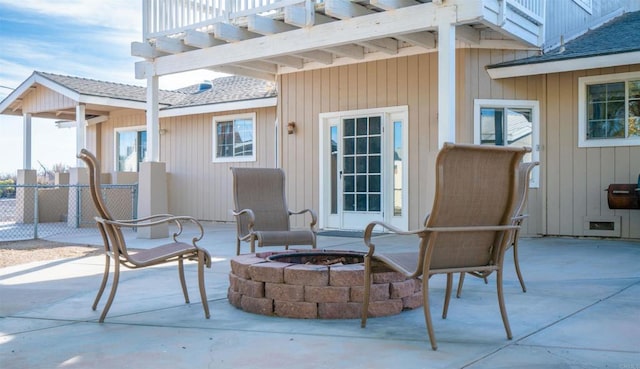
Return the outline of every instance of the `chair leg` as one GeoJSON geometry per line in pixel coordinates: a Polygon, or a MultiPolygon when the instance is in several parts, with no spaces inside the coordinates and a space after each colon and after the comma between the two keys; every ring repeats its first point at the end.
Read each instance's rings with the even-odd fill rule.
{"type": "Polygon", "coordinates": [[[198,253],[198,281],[201,299],[206,319],[210,319],[210,313],[206,293],[205,287],[204,272],[205,260],[205,256],[204,252],[200,251],[198,253]]]}
{"type": "Polygon", "coordinates": [[[183,258],[181,256],[178,260],[178,265],[179,277],[184,297],[185,301],[185,303],[190,303],[185,279],[183,258]]]}
{"type": "Polygon", "coordinates": [[[435,334],[433,330],[429,301],[429,286],[428,282],[429,280],[429,276],[423,274],[423,287],[422,291],[423,295],[423,306],[425,321],[429,337],[430,342],[433,350],[437,350],[437,343],[435,338],[435,334]]]}
{"type": "Polygon", "coordinates": [[[110,294],[108,298],[99,320],[100,323],[103,323],[109,310],[114,299],[116,293],[119,280],[120,268],[120,262],[115,262],[114,271],[114,277],[110,294]]]}
{"type": "Polygon", "coordinates": [[[365,266],[364,271],[364,293],[362,306],[361,321],[361,327],[365,329],[368,313],[368,309],[370,300],[371,280],[371,259],[369,256],[365,256],[364,263],[365,266]]]}
{"type": "Polygon", "coordinates": [[[96,310],[100,299],[101,299],[103,293],[107,283],[109,275],[110,269],[110,261],[111,259],[109,255],[105,255],[105,268],[103,273],[103,277],[100,285],[99,290],[94,300],[94,302],[92,306],[92,310],[96,310]]]}
{"type": "Polygon", "coordinates": [[[526,287],[520,270],[518,252],[518,240],[516,239],[513,244],[513,253],[515,269],[522,289],[526,294],[526,287]]]}
{"type": "Polygon", "coordinates": [[[237,238],[236,241],[236,255],[240,255],[240,252],[241,242],[239,238],[237,238]]]}
{"type": "Polygon", "coordinates": [[[510,341],[512,338],[512,334],[509,323],[504,300],[503,291],[502,281],[503,277],[502,273],[502,269],[498,269],[496,281],[497,285],[497,291],[499,303],[500,310],[507,337],[510,341]]]}
{"type": "Polygon", "coordinates": [[[450,299],[452,290],[453,278],[453,274],[451,273],[447,273],[447,281],[446,286],[445,299],[443,307],[442,318],[446,320],[450,299]]]}
{"type": "Polygon", "coordinates": [[[466,272],[461,272],[460,275],[457,289],[456,298],[460,298],[464,281],[466,272]]]}

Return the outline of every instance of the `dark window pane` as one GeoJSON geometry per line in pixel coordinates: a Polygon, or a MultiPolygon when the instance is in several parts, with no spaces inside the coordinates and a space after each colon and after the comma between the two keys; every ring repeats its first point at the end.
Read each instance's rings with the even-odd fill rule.
{"type": "Polygon", "coordinates": [[[367,135],[368,130],[367,127],[367,118],[357,118],[357,129],[356,127],[357,135],[359,136],[363,136],[367,135]]]}
{"type": "Polygon", "coordinates": [[[607,85],[607,100],[610,101],[624,101],[625,97],[625,83],[623,82],[618,82],[616,83],[611,83],[607,85]]]}
{"type": "Polygon", "coordinates": [[[381,173],[381,156],[377,155],[372,155],[374,156],[369,156],[369,173],[381,173]]]}
{"type": "Polygon", "coordinates": [[[354,148],[355,140],[352,138],[344,138],[343,141],[343,154],[346,155],[351,155],[355,153],[354,148]]]}
{"type": "Polygon", "coordinates": [[[377,175],[370,175],[369,178],[369,186],[368,191],[371,192],[380,192],[381,190],[381,176],[377,175]]]}
{"type": "Polygon", "coordinates": [[[366,192],[367,190],[367,176],[365,175],[359,175],[357,176],[356,177],[356,192],[366,192]]]}
{"type": "Polygon", "coordinates": [[[630,81],[628,82],[629,88],[629,98],[632,99],[640,99],[640,81],[630,81]]]}
{"type": "Polygon", "coordinates": [[[598,120],[605,119],[606,115],[606,104],[604,103],[594,103],[588,105],[588,119],[591,120],[598,120]]]}
{"type": "Polygon", "coordinates": [[[359,154],[366,154],[367,152],[367,137],[358,137],[356,143],[356,153],[359,154]]]}
{"type": "Polygon", "coordinates": [[[356,173],[366,173],[367,171],[367,157],[365,156],[358,156],[356,159],[356,173]]]}
{"type": "Polygon", "coordinates": [[[374,116],[369,118],[369,134],[372,135],[376,135],[381,133],[381,117],[377,116],[374,116]]]}
{"type": "Polygon", "coordinates": [[[355,134],[355,123],[354,119],[345,119],[344,122],[344,131],[343,135],[346,136],[354,136],[355,134]]]}
{"type": "Polygon", "coordinates": [[[606,101],[606,84],[599,84],[595,85],[589,85],[587,89],[588,91],[588,101],[589,103],[596,102],[601,102],[606,101]]]}
{"type": "Polygon", "coordinates": [[[593,120],[595,121],[590,121],[588,122],[587,133],[587,138],[592,139],[597,139],[606,138],[606,130],[605,121],[599,120],[593,120]]]}
{"type": "Polygon", "coordinates": [[[343,210],[346,211],[354,211],[355,209],[355,196],[352,194],[345,194],[343,197],[343,210]]]}
{"type": "Polygon", "coordinates": [[[367,211],[367,195],[365,194],[357,194],[356,197],[356,210],[359,211],[367,211]]]}
{"type": "Polygon", "coordinates": [[[344,173],[346,174],[350,174],[354,173],[354,157],[345,157],[343,160],[344,165],[343,170],[344,173]]]}
{"type": "Polygon", "coordinates": [[[608,130],[607,134],[609,138],[624,138],[625,136],[625,130],[624,119],[614,119],[608,121],[608,130]]]}
{"type": "Polygon", "coordinates": [[[374,137],[369,137],[369,153],[372,154],[377,154],[381,153],[381,137],[379,136],[372,136],[374,137]]]}
{"type": "Polygon", "coordinates": [[[607,119],[624,119],[625,113],[625,105],[623,101],[619,102],[611,102],[607,104],[607,119]]]}
{"type": "Polygon", "coordinates": [[[349,175],[345,175],[344,177],[343,184],[344,188],[343,189],[344,192],[354,192],[355,186],[354,182],[355,180],[355,176],[349,175]]]}
{"type": "Polygon", "coordinates": [[[369,200],[369,211],[380,211],[381,209],[381,199],[380,195],[376,194],[371,194],[368,196],[369,200]]]}

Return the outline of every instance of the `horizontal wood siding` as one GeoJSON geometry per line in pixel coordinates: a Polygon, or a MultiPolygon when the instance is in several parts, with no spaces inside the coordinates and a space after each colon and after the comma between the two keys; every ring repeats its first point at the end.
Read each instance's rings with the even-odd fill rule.
{"type": "MultiPolygon", "coordinates": [[[[227,112],[217,115],[229,115],[255,112],[257,122],[255,144],[257,162],[217,163],[212,162],[213,144],[212,127],[214,114],[203,114],[179,117],[165,118],[160,119],[160,128],[166,130],[160,137],[160,161],[166,163],[168,186],[168,197],[169,213],[190,215],[202,220],[215,221],[235,221],[229,212],[233,209],[231,185],[232,185],[230,166],[257,167],[275,167],[274,136],[275,108],[262,108],[255,110],[242,110],[227,112]]],[[[114,165],[115,133],[116,128],[145,125],[145,114],[141,112],[123,111],[110,117],[109,121],[102,123],[101,133],[103,143],[101,153],[104,171],[113,172],[114,165]]]]}

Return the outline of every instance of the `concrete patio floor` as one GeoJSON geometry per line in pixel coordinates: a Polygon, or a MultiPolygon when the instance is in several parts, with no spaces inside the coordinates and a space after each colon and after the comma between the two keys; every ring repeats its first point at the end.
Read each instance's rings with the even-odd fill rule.
{"type": "MultiPolygon", "coordinates": [[[[210,224],[200,244],[208,249],[214,258],[211,269],[205,271],[211,318],[205,320],[199,299],[195,263],[187,264],[187,281],[192,302],[184,305],[175,265],[124,271],[114,303],[104,324],[97,323],[102,303],[97,311],[90,310],[103,270],[103,256],[32,263],[0,269],[0,368],[290,368],[607,368],[640,369],[640,241],[565,238],[522,238],[521,243],[521,265],[528,291],[522,293],[513,267],[511,250],[505,255],[505,300],[514,337],[508,341],[500,317],[493,276],[487,285],[477,278],[466,278],[462,298],[452,300],[446,321],[440,318],[444,292],[444,277],[433,277],[431,292],[432,311],[439,350],[431,351],[421,308],[386,317],[370,318],[365,329],[360,328],[359,320],[303,320],[256,315],[236,309],[227,302],[229,259],[235,256],[235,225],[210,224]]],[[[365,250],[361,238],[319,236],[318,247],[339,250],[365,250]]],[[[407,250],[415,245],[411,238],[384,235],[375,238],[378,249],[407,250]]],[[[162,241],[131,239],[130,247],[145,248],[162,241]]],[[[66,242],[99,244],[100,239],[75,239],[66,242]]]]}

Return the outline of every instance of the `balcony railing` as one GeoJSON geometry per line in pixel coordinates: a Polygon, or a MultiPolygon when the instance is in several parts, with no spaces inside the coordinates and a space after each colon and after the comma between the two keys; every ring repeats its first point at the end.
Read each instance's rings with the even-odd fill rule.
{"type": "MultiPolygon", "coordinates": [[[[251,15],[262,15],[277,14],[279,9],[294,5],[303,6],[311,10],[325,0],[143,0],[143,33],[144,40],[177,34],[186,30],[197,29],[205,30],[209,26],[219,22],[234,23],[239,19],[251,15]]],[[[544,17],[545,0],[505,0],[504,3],[518,10],[531,19],[541,21],[544,17]]]]}

